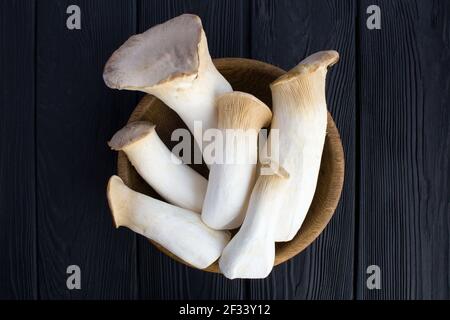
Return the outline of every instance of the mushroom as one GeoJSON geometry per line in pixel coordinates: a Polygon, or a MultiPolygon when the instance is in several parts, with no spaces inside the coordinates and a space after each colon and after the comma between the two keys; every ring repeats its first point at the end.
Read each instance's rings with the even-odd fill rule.
{"type": "Polygon", "coordinates": [[[273,268],[275,255],[274,227],[277,221],[277,213],[282,204],[282,198],[278,196],[280,192],[286,192],[288,185],[288,176],[274,175],[269,176],[259,176],[252,192],[246,216],[242,225],[238,232],[224,249],[219,260],[219,266],[222,273],[229,279],[240,278],[263,278],[267,277],[273,268]]]}
{"type": "Polygon", "coordinates": [[[156,242],[192,266],[203,269],[212,264],[220,255],[230,238],[229,232],[212,230],[202,222],[199,214],[169,204],[139,193],[128,188],[118,176],[112,176],[108,182],[107,193],[108,201],[116,228],[124,226],[156,242]]]}
{"type": "Polygon", "coordinates": [[[143,179],[159,194],[167,201],[180,207],[200,213],[201,211],[207,187],[207,180],[193,169],[181,162],[165,145],[160,139],[155,129],[155,125],[144,121],[137,121],[127,125],[116,133],[108,144],[114,150],[123,150],[132,164],[143,179]]]}
{"type": "Polygon", "coordinates": [[[202,212],[202,220],[210,227],[216,229],[233,229],[240,226],[244,218],[247,205],[256,177],[256,173],[258,133],[262,127],[269,125],[272,114],[269,108],[260,100],[250,94],[235,91],[221,95],[217,100],[218,120],[218,129],[224,140],[224,149],[222,157],[217,157],[210,168],[209,180],[202,212]]]}
{"type": "MultiPolygon", "coordinates": [[[[280,197],[284,197],[283,205],[281,209],[275,235],[275,241],[290,241],[298,231],[308,211],[315,192],[321,161],[322,152],[325,140],[327,124],[327,108],[325,92],[325,87],[327,68],[335,64],[339,58],[339,54],[335,51],[320,51],[306,58],[286,74],[279,78],[270,85],[273,103],[273,115],[271,130],[279,130],[279,165],[290,174],[290,183],[289,192],[285,194],[281,191],[276,192],[280,197]]],[[[272,148],[277,146],[271,146],[271,136],[269,135],[267,146],[272,148]]]]}
{"type": "Polygon", "coordinates": [[[231,86],[214,66],[208,50],[207,40],[199,17],[191,14],[184,14],[155,26],[143,33],[131,37],[111,56],[105,66],[103,77],[106,84],[109,88],[136,90],[154,95],[165,103],[177,113],[186,124],[192,133],[201,150],[203,150],[202,129],[216,128],[217,120],[215,105],[215,99],[220,94],[232,91],[231,86]],[[198,122],[201,126],[193,126],[198,122]]]}

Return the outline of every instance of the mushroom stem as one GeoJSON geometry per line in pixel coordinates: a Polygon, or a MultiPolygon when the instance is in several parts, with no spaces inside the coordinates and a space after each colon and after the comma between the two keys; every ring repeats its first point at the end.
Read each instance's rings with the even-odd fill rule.
{"type": "Polygon", "coordinates": [[[202,131],[216,127],[217,121],[215,106],[215,98],[220,94],[232,91],[231,86],[215,67],[208,50],[207,40],[199,17],[191,14],[183,14],[164,23],[153,27],[141,34],[133,36],[122,45],[111,57],[105,66],[104,77],[105,82],[109,87],[119,89],[138,90],[154,95],[165,103],[177,113],[186,124],[192,133],[201,150],[204,148],[203,144],[202,131]],[[201,122],[203,130],[194,130],[194,125],[196,121],[201,122]]]}
{"type": "MultiPolygon", "coordinates": [[[[283,205],[275,234],[275,241],[290,241],[298,231],[308,211],[315,192],[321,161],[322,153],[326,134],[327,120],[327,108],[325,92],[325,87],[327,68],[338,61],[340,55],[335,51],[322,51],[309,56],[286,74],[282,76],[270,85],[273,103],[273,117],[271,129],[279,129],[279,163],[290,175],[290,186],[283,205]]],[[[269,134],[268,145],[269,147],[271,139],[269,134]]]]}
{"type": "Polygon", "coordinates": [[[156,242],[192,266],[203,269],[212,264],[220,255],[223,249],[230,239],[230,234],[226,232],[213,230],[202,223],[199,214],[166,203],[139,193],[128,188],[118,176],[112,176],[108,182],[107,195],[109,204],[116,228],[124,226],[156,242]]]}
{"type": "Polygon", "coordinates": [[[202,219],[210,227],[216,229],[233,229],[239,227],[242,223],[249,198],[255,181],[256,173],[258,134],[261,128],[270,124],[271,111],[265,104],[255,97],[249,94],[241,92],[232,92],[220,96],[217,101],[218,119],[218,126],[225,143],[223,156],[218,158],[210,167],[209,180],[202,212],[202,219]]]}
{"type": "Polygon", "coordinates": [[[160,195],[166,200],[175,205],[200,213],[201,211],[207,188],[207,180],[193,169],[186,165],[182,164],[180,160],[170,151],[160,139],[155,129],[155,125],[148,122],[138,121],[127,125],[116,133],[108,144],[112,149],[124,151],[132,164],[143,179],[160,195]]]}
{"type": "Polygon", "coordinates": [[[278,197],[278,192],[287,191],[288,181],[286,177],[275,175],[270,176],[259,176],[252,192],[246,216],[244,221],[240,229],[225,248],[222,253],[219,263],[220,269],[225,276],[230,279],[239,278],[263,278],[267,277],[273,268],[275,255],[274,228],[277,221],[277,213],[281,206],[282,198],[278,197]]]}

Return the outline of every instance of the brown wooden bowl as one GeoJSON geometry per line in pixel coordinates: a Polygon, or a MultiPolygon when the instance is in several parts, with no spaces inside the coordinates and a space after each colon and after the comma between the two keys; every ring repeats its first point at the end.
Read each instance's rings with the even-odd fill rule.
{"type": "MultiPolygon", "coordinates": [[[[344,155],[339,133],[330,114],[328,114],[328,125],[318,182],[313,201],[301,228],[292,241],[276,244],[276,250],[275,265],[285,262],[299,253],[314,241],[324,229],[330,220],[337,206],[342,189],[344,176],[344,155]]],[[[272,65],[254,60],[238,58],[224,58],[214,60],[216,67],[230,83],[234,90],[250,93],[254,95],[271,107],[272,105],[269,84],[286,72],[272,65]]],[[[157,133],[167,146],[171,149],[178,143],[170,140],[172,131],[178,128],[187,128],[178,115],[159,100],[151,95],[146,95],[139,103],[131,115],[128,122],[143,120],[149,121],[155,124],[157,133]]],[[[119,152],[118,159],[118,174],[131,189],[158,198],[157,193],[148,186],[135,170],[123,152],[119,152]]],[[[207,178],[208,170],[205,165],[190,165],[197,171],[207,178]]],[[[152,241],[154,245],[167,255],[182,263],[186,263],[156,243],[152,241]]],[[[211,272],[220,272],[217,260],[216,262],[204,270],[211,272]]]]}

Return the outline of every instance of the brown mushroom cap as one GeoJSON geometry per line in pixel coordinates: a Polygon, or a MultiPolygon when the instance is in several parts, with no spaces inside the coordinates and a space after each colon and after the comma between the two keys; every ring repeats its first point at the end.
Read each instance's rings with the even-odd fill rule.
{"type": "Polygon", "coordinates": [[[196,74],[199,66],[198,45],[201,39],[202,29],[201,19],[197,15],[184,14],[155,26],[140,34],[131,37],[117,50],[113,54],[105,65],[103,76],[105,82],[108,87],[118,89],[134,89],[150,87],[177,77],[196,74]]]}
{"type": "Polygon", "coordinates": [[[321,67],[330,67],[338,62],[339,58],[339,52],[333,50],[323,51],[317,52],[309,56],[303,60],[296,66],[287,73],[283,75],[269,85],[272,87],[280,84],[297,78],[298,76],[315,72],[315,71],[321,67]]]}
{"type": "Polygon", "coordinates": [[[155,125],[149,122],[143,121],[136,121],[128,124],[117,132],[107,144],[114,150],[119,151],[128,146],[155,132],[155,125]]]}

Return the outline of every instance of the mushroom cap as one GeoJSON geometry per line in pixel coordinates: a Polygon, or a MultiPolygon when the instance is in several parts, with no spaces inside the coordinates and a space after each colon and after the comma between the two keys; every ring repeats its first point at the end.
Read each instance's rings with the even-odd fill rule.
{"type": "Polygon", "coordinates": [[[299,64],[270,84],[271,87],[275,86],[288,81],[295,79],[299,76],[312,73],[321,68],[326,68],[331,66],[338,62],[339,58],[339,52],[332,50],[326,51],[320,51],[313,54],[302,60],[299,64]]]}
{"type": "Polygon", "coordinates": [[[155,125],[149,122],[143,121],[137,121],[128,124],[117,132],[107,144],[114,150],[119,151],[128,146],[142,139],[155,131],[155,125]]]}
{"type": "Polygon", "coordinates": [[[201,40],[201,35],[203,31],[201,20],[198,16],[190,14],[183,14],[164,23],[154,26],[143,33],[132,36],[118,49],[111,56],[105,66],[103,76],[105,82],[108,87],[116,89],[136,89],[150,87],[175,78],[192,75],[197,73],[199,65],[198,46],[201,40]]]}
{"type": "Polygon", "coordinates": [[[272,112],[266,104],[254,96],[244,92],[234,91],[220,95],[217,100],[218,120],[219,127],[223,129],[256,129],[258,130],[269,125],[272,117],[272,112]]]}
{"type": "Polygon", "coordinates": [[[123,180],[119,177],[115,175],[110,177],[107,186],[107,198],[110,211],[113,220],[113,224],[115,228],[119,228],[121,224],[121,216],[122,212],[120,204],[120,199],[123,198],[122,191],[124,188],[124,184],[123,180]]]}

